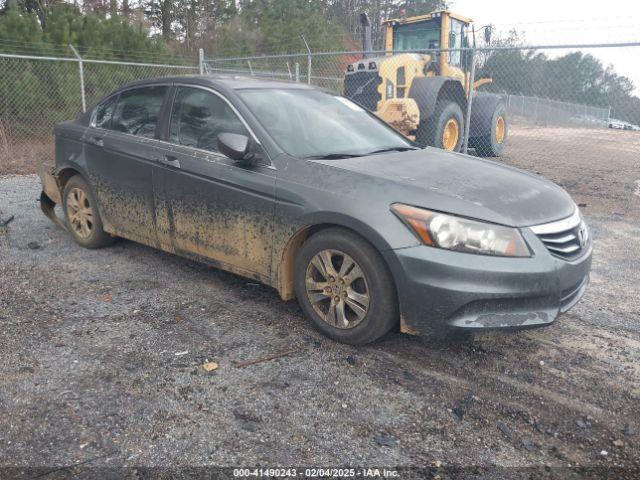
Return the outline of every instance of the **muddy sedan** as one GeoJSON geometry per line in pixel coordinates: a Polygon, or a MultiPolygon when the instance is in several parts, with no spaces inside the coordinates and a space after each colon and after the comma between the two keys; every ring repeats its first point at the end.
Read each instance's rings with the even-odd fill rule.
{"type": "Polygon", "coordinates": [[[42,209],[81,245],[88,248],[104,247],[121,237],[210,264],[277,288],[283,300],[297,299],[308,318],[325,334],[343,343],[362,344],[376,340],[394,328],[413,334],[494,328],[522,328],[548,325],[580,299],[588,282],[592,249],[588,231],[574,202],[564,190],[545,179],[493,162],[431,148],[420,149],[356,104],[340,96],[305,85],[232,77],[194,77],[161,78],[135,83],[115,91],[75,121],[56,125],[56,165],[52,171],[43,171],[42,209]],[[54,204],[62,204],[64,221],[54,215],[54,204]]]}

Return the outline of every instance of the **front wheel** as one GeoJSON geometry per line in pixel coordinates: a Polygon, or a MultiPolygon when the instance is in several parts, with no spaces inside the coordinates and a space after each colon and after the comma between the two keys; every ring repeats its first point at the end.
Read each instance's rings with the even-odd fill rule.
{"type": "Polygon", "coordinates": [[[463,141],[464,119],[462,109],[458,103],[448,100],[439,100],[436,104],[432,116],[426,119],[421,122],[416,133],[416,142],[424,147],[428,145],[450,151],[460,151],[463,141]]]}
{"type": "Polygon", "coordinates": [[[295,271],[295,288],[297,299],[306,315],[322,333],[335,340],[354,345],[360,345],[372,342],[385,335],[398,323],[398,312],[395,288],[390,272],[379,253],[368,243],[360,237],[344,229],[332,228],[315,234],[303,244],[296,258],[295,271]]]}

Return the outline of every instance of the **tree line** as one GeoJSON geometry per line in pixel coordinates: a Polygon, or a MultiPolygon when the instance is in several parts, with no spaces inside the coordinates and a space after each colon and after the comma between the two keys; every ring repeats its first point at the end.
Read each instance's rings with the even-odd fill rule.
{"type": "Polygon", "coordinates": [[[172,54],[195,58],[200,47],[210,56],[233,56],[272,53],[294,53],[304,51],[306,42],[314,50],[359,49],[359,15],[362,11],[368,13],[372,21],[374,42],[379,48],[382,44],[382,30],[379,25],[383,19],[404,14],[421,14],[446,6],[442,0],[83,0],[81,4],[62,0],[0,0],[0,40],[35,43],[39,42],[63,45],[70,42],[96,55],[107,50],[124,54],[131,51],[154,54],[172,54]]]}
{"type": "MultiPolygon", "coordinates": [[[[97,58],[194,64],[199,47],[210,57],[215,57],[306,52],[305,41],[313,51],[356,50],[361,49],[359,14],[366,11],[371,19],[374,48],[383,48],[382,19],[422,14],[447,6],[443,0],[84,0],[80,3],[61,0],[0,0],[0,52],[73,55],[66,45],[73,44],[86,58],[97,58]]],[[[577,52],[555,58],[543,53],[524,48],[520,50],[495,51],[483,54],[480,73],[495,78],[489,88],[499,91],[612,108],[612,116],[640,125],[640,99],[631,80],[616,73],[612,66],[606,66],[592,56],[577,52]]],[[[19,74],[33,74],[33,88],[39,75],[35,64],[13,74],[3,72],[0,88],[6,87],[8,96],[18,81],[25,81],[19,74]]],[[[106,78],[126,80],[114,67],[114,71],[103,72],[102,78],[95,77],[95,96],[103,92],[106,78]]],[[[511,32],[508,36],[492,40],[492,45],[503,46],[525,45],[516,32],[511,32]]],[[[61,80],[46,78],[48,95],[59,80],[62,90],[69,85],[63,75],[61,80]]],[[[74,75],[73,66],[69,65],[69,79],[74,75]]],[[[341,60],[336,57],[333,71],[341,60]]]]}
{"type": "Polygon", "coordinates": [[[605,108],[611,107],[611,116],[640,126],[640,98],[636,93],[636,87],[631,79],[616,73],[612,65],[606,66],[593,55],[578,51],[555,57],[549,52],[542,52],[526,48],[526,43],[516,31],[511,31],[508,35],[493,42],[496,47],[523,47],[516,50],[495,50],[484,54],[481,59],[480,75],[493,78],[493,83],[487,88],[497,92],[537,97],[605,108]]]}

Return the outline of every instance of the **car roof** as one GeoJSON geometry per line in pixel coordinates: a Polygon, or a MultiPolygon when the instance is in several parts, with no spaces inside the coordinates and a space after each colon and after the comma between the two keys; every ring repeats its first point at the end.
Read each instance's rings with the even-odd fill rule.
{"type": "Polygon", "coordinates": [[[293,88],[300,89],[315,89],[315,87],[302,83],[290,81],[273,80],[255,77],[235,75],[182,75],[180,76],[173,76],[150,78],[130,83],[122,87],[123,89],[151,84],[161,83],[184,83],[204,86],[221,87],[234,90],[245,89],[289,89],[293,88]]]}

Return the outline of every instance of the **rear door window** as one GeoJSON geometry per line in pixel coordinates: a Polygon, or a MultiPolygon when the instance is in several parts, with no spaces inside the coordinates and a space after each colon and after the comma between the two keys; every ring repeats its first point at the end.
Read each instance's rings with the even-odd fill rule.
{"type": "Polygon", "coordinates": [[[175,99],[171,115],[170,132],[170,141],[173,143],[214,152],[218,152],[217,142],[218,136],[222,133],[234,133],[249,136],[249,133],[240,119],[234,112],[224,99],[210,92],[197,88],[179,87],[175,99]]]}
{"type": "Polygon", "coordinates": [[[121,93],[111,121],[110,129],[117,131],[147,138],[154,138],[160,112],[168,87],[166,86],[153,86],[149,87],[143,87],[130,90],[121,93]]]}

